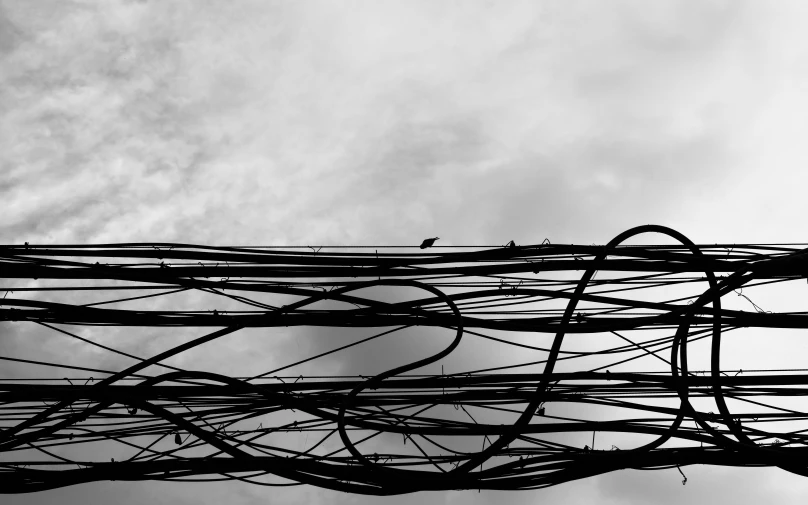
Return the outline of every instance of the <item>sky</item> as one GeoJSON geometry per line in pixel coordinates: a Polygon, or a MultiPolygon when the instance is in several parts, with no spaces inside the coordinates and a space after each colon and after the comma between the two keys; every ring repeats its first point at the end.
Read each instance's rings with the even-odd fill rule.
{"type": "MultiPolygon", "coordinates": [[[[672,227],[698,243],[803,242],[808,149],[803,137],[808,116],[808,38],[803,35],[808,5],[799,1],[508,1],[102,1],[0,0],[0,244],[166,241],[218,245],[414,245],[437,235],[442,245],[560,243],[604,243],[627,228],[648,223],[672,227]]],[[[687,487],[675,473],[624,471],[539,491],[422,493],[383,500],[395,504],[535,503],[538,499],[560,504],[719,503],[795,503],[808,492],[808,481],[778,470],[691,467],[687,487]]],[[[376,503],[371,499],[311,488],[272,489],[230,484],[179,484],[110,482],[3,499],[9,504],[153,503],[376,503]]],[[[21,338],[6,331],[4,347],[21,338]]]]}

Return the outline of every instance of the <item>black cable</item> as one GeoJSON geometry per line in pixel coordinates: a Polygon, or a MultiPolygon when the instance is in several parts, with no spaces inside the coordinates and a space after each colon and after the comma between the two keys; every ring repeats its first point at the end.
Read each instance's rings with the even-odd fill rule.
{"type": "Polygon", "coordinates": [[[624,468],[671,469],[698,464],[775,466],[807,476],[808,416],[793,402],[808,394],[808,368],[722,370],[721,342],[745,329],[808,329],[808,312],[765,312],[775,304],[755,294],[762,286],[800,281],[808,276],[807,244],[751,244],[697,245],[670,228],[648,225],[626,231],[604,246],[543,243],[523,246],[434,246],[411,254],[404,246],[207,246],[187,244],[0,245],[0,323],[9,335],[42,326],[106,357],[121,356],[136,362],[121,371],[109,362],[88,367],[74,361],[70,352],[19,356],[7,345],[0,360],[25,367],[25,376],[0,376],[0,493],[32,492],[101,480],[234,480],[268,486],[307,484],[359,494],[386,495],[449,489],[537,489],[624,468]],[[235,332],[293,326],[348,328],[358,333],[354,341],[290,361],[262,375],[233,377],[166,363],[235,332]],[[370,377],[351,375],[272,375],[352,351],[383,335],[404,341],[427,326],[447,334],[444,350],[370,377]],[[101,327],[153,327],[165,334],[177,328],[201,328],[203,335],[148,358],[107,344],[101,327]],[[450,356],[462,344],[484,346],[491,358],[512,356],[505,364],[430,374],[428,368],[450,356]],[[129,455],[122,461],[88,460],[79,449],[96,443],[129,455]],[[681,245],[621,245],[624,240],[643,233],[663,233],[681,245]],[[634,435],[644,443],[599,448],[607,434],[634,435]],[[688,370],[694,354],[710,355],[710,371],[688,370]],[[726,308],[721,299],[732,292],[745,299],[739,309],[726,308]],[[641,363],[665,361],[668,372],[641,372],[641,363]],[[62,369],[74,377],[50,377],[46,369],[62,369]],[[376,328],[372,337],[360,337],[361,328],[376,328]],[[714,413],[703,409],[704,400],[715,401],[714,413]],[[78,372],[100,374],[99,378],[78,378],[78,372]],[[131,290],[145,290],[148,294],[129,297],[131,290]]]}

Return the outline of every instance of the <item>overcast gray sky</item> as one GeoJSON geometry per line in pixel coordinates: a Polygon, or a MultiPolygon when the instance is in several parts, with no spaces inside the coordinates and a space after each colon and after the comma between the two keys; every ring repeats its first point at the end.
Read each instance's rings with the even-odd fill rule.
{"type": "MultiPolygon", "coordinates": [[[[805,242],[806,123],[808,119],[808,3],[797,1],[381,1],[98,1],[0,0],[0,243],[79,243],[161,241],[231,245],[411,244],[439,235],[442,245],[558,242],[603,243],[628,227],[651,223],[673,227],[697,242],[805,242]]],[[[656,503],[796,503],[808,493],[808,481],[778,470],[690,468],[686,487],[675,473],[625,471],[540,491],[513,493],[426,493],[389,499],[389,503],[592,503],[627,504],[656,503]]],[[[86,503],[373,503],[377,500],[310,488],[280,490],[229,484],[186,485],[114,482],[3,499],[7,504],[86,503]]]]}

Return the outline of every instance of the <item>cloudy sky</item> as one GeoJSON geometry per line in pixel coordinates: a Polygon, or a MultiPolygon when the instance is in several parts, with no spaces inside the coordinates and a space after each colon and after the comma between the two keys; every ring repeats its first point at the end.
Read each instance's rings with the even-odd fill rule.
{"type": "MultiPolygon", "coordinates": [[[[803,242],[808,153],[808,38],[804,34],[808,5],[799,1],[422,1],[100,1],[0,0],[0,243],[81,243],[163,241],[225,245],[417,244],[425,237],[440,236],[442,245],[526,243],[604,243],[626,228],[651,223],[673,227],[697,242],[803,242]]],[[[389,499],[389,503],[592,503],[627,504],[654,503],[795,503],[808,492],[808,481],[778,470],[690,468],[687,487],[672,473],[624,471],[542,491],[514,493],[426,493],[389,499]]],[[[115,482],[3,499],[7,504],[152,503],[372,503],[376,500],[309,488],[280,491],[241,485],[128,484],[115,482]]]]}

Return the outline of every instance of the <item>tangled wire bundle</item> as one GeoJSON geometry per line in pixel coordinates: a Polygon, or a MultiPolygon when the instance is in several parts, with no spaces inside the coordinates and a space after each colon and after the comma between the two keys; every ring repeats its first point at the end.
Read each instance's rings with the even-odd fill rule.
{"type": "MultiPolygon", "coordinates": [[[[808,476],[806,414],[799,410],[808,377],[797,370],[722,370],[721,339],[746,332],[808,328],[807,312],[766,312],[753,302],[750,287],[794,282],[808,276],[808,250],[786,245],[697,245],[670,228],[649,225],[627,230],[604,246],[549,244],[410,253],[367,253],[172,244],[2,246],[0,329],[0,493],[30,492],[101,480],[241,481],[270,486],[313,485],[352,493],[388,495],[428,490],[477,489],[535,489],[622,469],[677,469],[689,465],[773,466],[808,476]],[[241,331],[274,332],[304,326],[383,331],[249,378],[179,366],[187,353],[212,356],[214,347],[241,331]],[[367,376],[276,375],[365,347],[370,340],[396,333],[392,338],[433,331],[443,348],[433,355],[367,376]],[[147,358],[120,349],[127,341],[103,335],[114,326],[150,328],[156,341],[180,328],[215,327],[147,358]],[[446,361],[462,345],[496,345],[487,355],[511,361],[503,366],[417,375],[446,361]],[[143,304],[165,302],[183,294],[221,301],[219,310],[143,310],[143,304]],[[43,337],[64,339],[64,350],[41,347],[41,356],[21,356],[13,343],[43,337]],[[625,245],[624,241],[648,232],[663,234],[672,245],[625,245]],[[105,356],[129,361],[113,371],[97,367],[105,356]],[[76,345],[92,349],[92,366],[76,366],[74,357],[88,354],[76,345]],[[115,296],[99,302],[78,303],[88,296],[115,296]],[[405,300],[384,300],[382,294],[409,295],[405,300]],[[654,365],[657,371],[642,371],[639,364],[654,365]],[[691,370],[700,359],[707,371],[691,370]]],[[[774,350],[773,337],[755,335],[754,360],[774,350]]]]}

